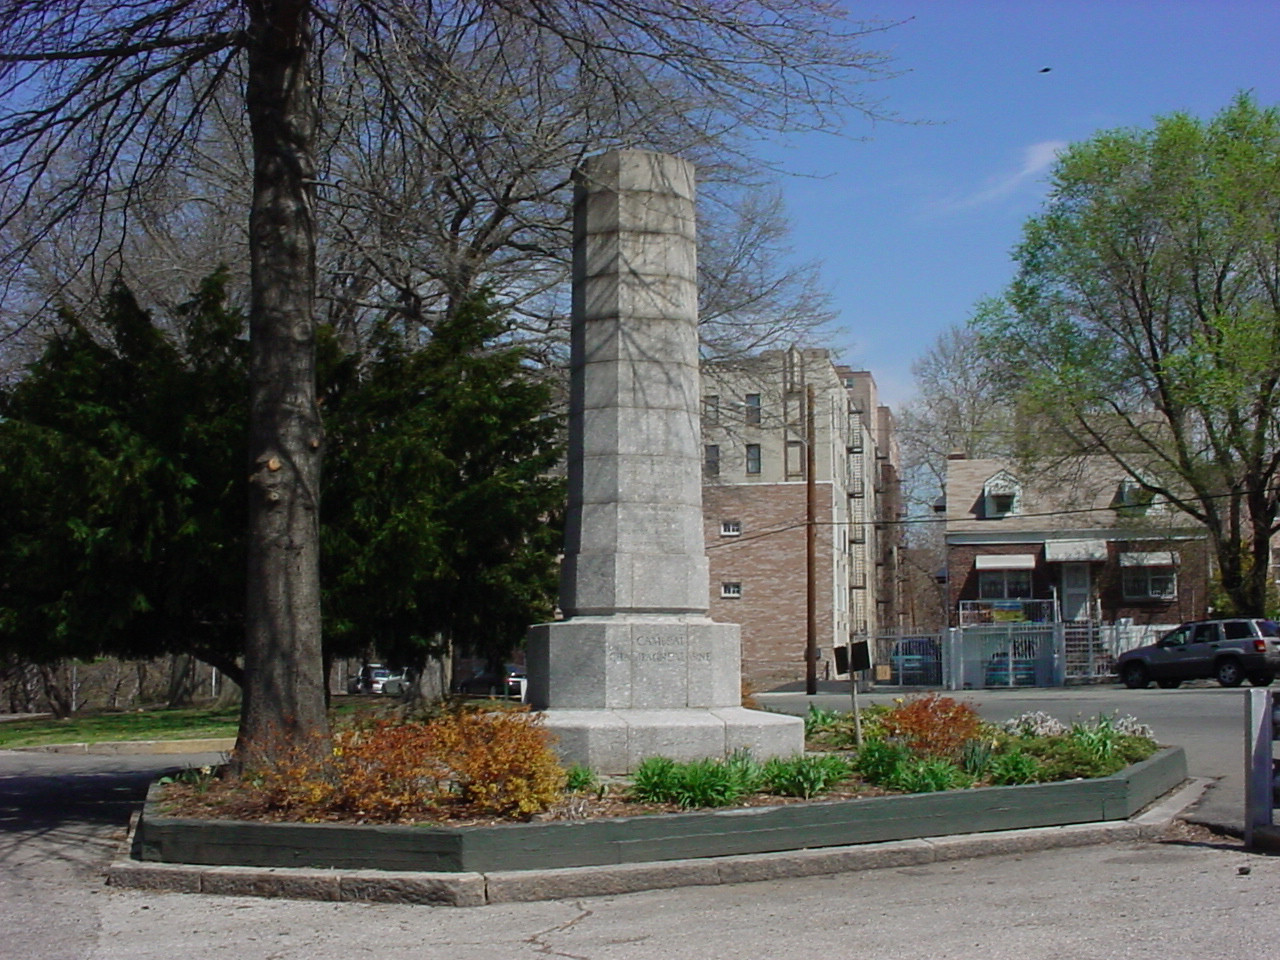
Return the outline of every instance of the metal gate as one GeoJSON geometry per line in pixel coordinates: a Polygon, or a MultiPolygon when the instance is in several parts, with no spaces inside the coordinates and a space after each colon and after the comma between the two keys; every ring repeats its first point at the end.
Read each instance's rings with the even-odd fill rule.
{"type": "Polygon", "coordinates": [[[1063,622],[1064,678],[1069,681],[1092,681],[1111,678],[1114,674],[1115,650],[1115,629],[1090,621],[1063,622]]]}
{"type": "Polygon", "coordinates": [[[1135,630],[1143,635],[1136,640],[1147,641],[1147,628],[1082,621],[1065,623],[1018,622],[974,624],[950,629],[944,633],[875,637],[873,656],[876,683],[898,686],[943,687],[954,690],[993,688],[1062,686],[1068,682],[1091,682],[1113,678],[1115,656],[1135,644],[1135,630]]]}
{"type": "Polygon", "coordinates": [[[958,689],[1047,686],[1061,685],[1063,681],[1055,625],[1031,623],[976,624],[952,631],[951,667],[951,688],[958,689]]]}
{"type": "Polygon", "coordinates": [[[873,651],[873,664],[876,670],[875,679],[877,683],[898,686],[929,687],[940,687],[944,685],[943,652],[945,635],[931,634],[915,634],[907,636],[876,636],[873,651]]]}

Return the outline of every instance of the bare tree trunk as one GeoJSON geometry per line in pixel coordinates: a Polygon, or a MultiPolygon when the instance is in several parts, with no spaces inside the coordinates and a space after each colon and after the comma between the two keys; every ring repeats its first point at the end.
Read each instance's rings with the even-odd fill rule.
{"type": "Polygon", "coordinates": [[[167,695],[167,706],[171,708],[189,706],[194,702],[194,696],[199,683],[196,671],[197,661],[188,654],[174,654],[169,657],[169,673],[167,695]]]}
{"type": "Polygon", "coordinates": [[[314,150],[315,117],[309,76],[311,44],[310,5],[306,0],[246,0],[250,15],[246,101],[252,131],[254,167],[250,228],[251,306],[250,512],[244,696],[237,753],[238,763],[251,765],[289,750],[324,757],[328,743],[321,652],[318,513],[322,430],[315,398],[313,302],[315,285],[314,150]]]}
{"type": "Polygon", "coordinates": [[[441,653],[427,657],[413,687],[413,696],[423,704],[433,704],[441,701],[449,694],[452,678],[452,652],[447,649],[441,653]]]}
{"type": "Polygon", "coordinates": [[[40,665],[38,669],[44,698],[54,716],[58,718],[66,718],[76,710],[76,695],[67,673],[65,661],[58,661],[53,663],[40,665]]]}

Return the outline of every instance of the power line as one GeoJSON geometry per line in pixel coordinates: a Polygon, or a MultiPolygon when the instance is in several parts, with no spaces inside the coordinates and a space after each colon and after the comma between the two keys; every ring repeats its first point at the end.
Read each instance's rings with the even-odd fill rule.
{"type": "MultiPolygon", "coordinates": [[[[898,526],[908,526],[939,523],[946,523],[949,519],[944,516],[934,517],[910,517],[892,520],[870,520],[814,521],[817,526],[844,527],[859,526],[863,527],[898,526]]],[[[800,519],[775,523],[764,529],[749,535],[741,535],[708,545],[707,550],[724,548],[806,527],[807,521],[800,519]]],[[[1099,506],[1030,513],[1015,514],[1020,518],[1050,518],[1108,511],[1113,513],[1117,508],[1110,506],[1099,506]]],[[[1154,500],[1142,506],[1149,508],[1177,503],[1172,500],[1154,500]]],[[[1233,494],[1221,494],[1195,498],[1199,500],[1230,498],[1233,494]]]]}

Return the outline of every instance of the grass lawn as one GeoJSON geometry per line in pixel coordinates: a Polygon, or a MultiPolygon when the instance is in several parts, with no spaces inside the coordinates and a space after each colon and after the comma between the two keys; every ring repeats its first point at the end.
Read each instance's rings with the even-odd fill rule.
{"type": "MultiPolygon", "coordinates": [[[[239,705],[217,709],[206,707],[82,713],[63,719],[40,718],[0,722],[0,749],[67,743],[140,740],[204,739],[236,736],[239,718],[239,705]]],[[[373,697],[347,696],[333,698],[331,716],[336,719],[358,711],[385,707],[388,701],[373,697]]]]}

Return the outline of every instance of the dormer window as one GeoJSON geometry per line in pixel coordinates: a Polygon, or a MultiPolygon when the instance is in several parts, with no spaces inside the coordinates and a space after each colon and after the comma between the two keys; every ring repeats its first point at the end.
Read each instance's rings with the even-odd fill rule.
{"type": "Polygon", "coordinates": [[[1021,505],[1021,486],[1017,479],[1007,471],[1002,470],[987,480],[983,488],[983,514],[985,518],[995,519],[1019,513],[1021,505]]]}
{"type": "Polygon", "coordinates": [[[1123,515],[1141,515],[1146,513],[1154,498],[1154,494],[1143,487],[1141,483],[1131,478],[1126,478],[1119,483],[1112,505],[1115,510],[1123,515]]]}

